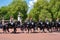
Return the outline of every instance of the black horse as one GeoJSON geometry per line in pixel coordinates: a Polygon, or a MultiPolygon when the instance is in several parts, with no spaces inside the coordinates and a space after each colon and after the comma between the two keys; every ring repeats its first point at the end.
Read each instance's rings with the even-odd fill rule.
{"type": "Polygon", "coordinates": [[[45,32],[44,28],[45,30],[45,22],[41,20],[40,19],[37,23],[37,28],[39,28],[39,29],[44,31],[42,32],[45,32]]]}
{"type": "Polygon", "coordinates": [[[28,34],[30,30],[31,31],[32,28],[35,32],[35,29],[36,25],[35,27],[36,23],[33,21],[28,21],[24,23],[24,26],[27,31],[28,29],[28,34]]]}
{"type": "Polygon", "coordinates": [[[35,33],[36,27],[36,23],[37,22],[33,21],[31,23],[31,30],[32,28],[35,33]]]}
{"type": "Polygon", "coordinates": [[[60,20],[56,22],[56,25],[57,31],[60,31],[60,20]]]}
{"type": "Polygon", "coordinates": [[[9,33],[9,29],[13,28],[15,30],[12,32],[16,33],[16,27],[15,22],[13,23],[9,23],[9,21],[6,25],[6,28],[9,33]]]}
{"type": "Polygon", "coordinates": [[[51,23],[49,20],[45,20],[45,26],[47,30],[47,31],[52,32],[52,26],[54,25],[51,20],[51,23]]]}

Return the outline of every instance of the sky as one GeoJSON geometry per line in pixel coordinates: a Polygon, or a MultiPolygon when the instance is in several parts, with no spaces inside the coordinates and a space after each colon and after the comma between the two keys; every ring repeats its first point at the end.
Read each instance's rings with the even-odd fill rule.
{"type": "Polygon", "coordinates": [[[12,0],[0,0],[0,7],[5,6],[6,6],[12,2],[12,0]]]}
{"type": "MultiPolygon", "coordinates": [[[[29,8],[27,13],[29,13],[29,12],[33,7],[34,3],[38,1],[36,0],[26,0],[27,3],[29,8]]],[[[13,0],[0,0],[0,7],[9,5],[12,1],[13,0]]]]}
{"type": "Polygon", "coordinates": [[[33,7],[35,2],[37,2],[37,0],[26,0],[27,3],[29,8],[27,13],[31,12],[30,11],[33,7]]]}
{"type": "MultiPolygon", "coordinates": [[[[0,7],[5,6],[6,6],[12,2],[12,0],[0,0],[0,7]]],[[[29,7],[33,6],[34,4],[34,2],[38,1],[36,0],[26,0],[27,3],[29,7]]]]}
{"type": "Polygon", "coordinates": [[[36,1],[37,3],[37,0],[26,0],[29,7],[33,6],[36,1]]]}

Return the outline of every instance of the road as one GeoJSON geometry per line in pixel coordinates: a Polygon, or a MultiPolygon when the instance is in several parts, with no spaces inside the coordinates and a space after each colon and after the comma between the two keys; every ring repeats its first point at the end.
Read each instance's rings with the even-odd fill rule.
{"type": "Polygon", "coordinates": [[[30,34],[26,33],[18,32],[16,34],[12,33],[2,33],[2,29],[0,29],[0,40],[60,40],[60,33],[59,32],[47,33],[28,33],[30,34]]]}

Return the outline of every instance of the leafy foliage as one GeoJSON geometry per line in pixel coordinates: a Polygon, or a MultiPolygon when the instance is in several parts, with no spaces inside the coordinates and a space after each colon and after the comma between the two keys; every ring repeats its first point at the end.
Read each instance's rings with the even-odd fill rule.
{"type": "Polygon", "coordinates": [[[13,2],[7,6],[3,7],[0,8],[0,19],[2,19],[2,17],[5,17],[5,19],[9,19],[11,15],[12,17],[13,15],[14,19],[17,19],[18,14],[20,11],[23,22],[26,18],[28,18],[30,19],[31,18],[35,21],[39,21],[37,20],[42,19],[43,21],[47,18],[46,17],[49,19],[56,20],[56,18],[60,18],[60,0],[48,0],[50,1],[46,0],[37,0],[37,1],[34,5],[34,6],[28,15],[27,14],[28,8],[27,4],[25,0],[13,0],[13,2]]]}
{"type": "Polygon", "coordinates": [[[14,19],[18,19],[17,18],[19,12],[23,15],[21,15],[23,20],[25,20],[27,16],[27,12],[28,8],[27,4],[25,0],[13,0],[13,2],[6,7],[2,7],[1,10],[0,14],[2,14],[0,15],[6,18],[4,19],[9,19],[11,15],[12,16],[14,17],[14,19]]]}
{"type": "Polygon", "coordinates": [[[30,12],[31,13],[27,15],[31,15],[30,14],[34,16],[32,18],[34,19],[35,17],[35,21],[38,21],[40,19],[45,20],[46,16],[48,19],[57,20],[55,19],[59,17],[60,19],[60,0],[49,0],[51,1],[43,0],[37,0],[37,4],[36,2],[33,8],[30,12]]]}

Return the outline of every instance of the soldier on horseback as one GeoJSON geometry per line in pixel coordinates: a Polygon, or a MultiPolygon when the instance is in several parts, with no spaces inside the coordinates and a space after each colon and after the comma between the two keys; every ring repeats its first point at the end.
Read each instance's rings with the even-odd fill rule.
{"type": "Polygon", "coordinates": [[[10,22],[8,24],[7,30],[9,33],[9,28],[13,28],[15,30],[12,32],[16,33],[16,28],[15,23],[12,16],[10,18],[10,22]]]}

